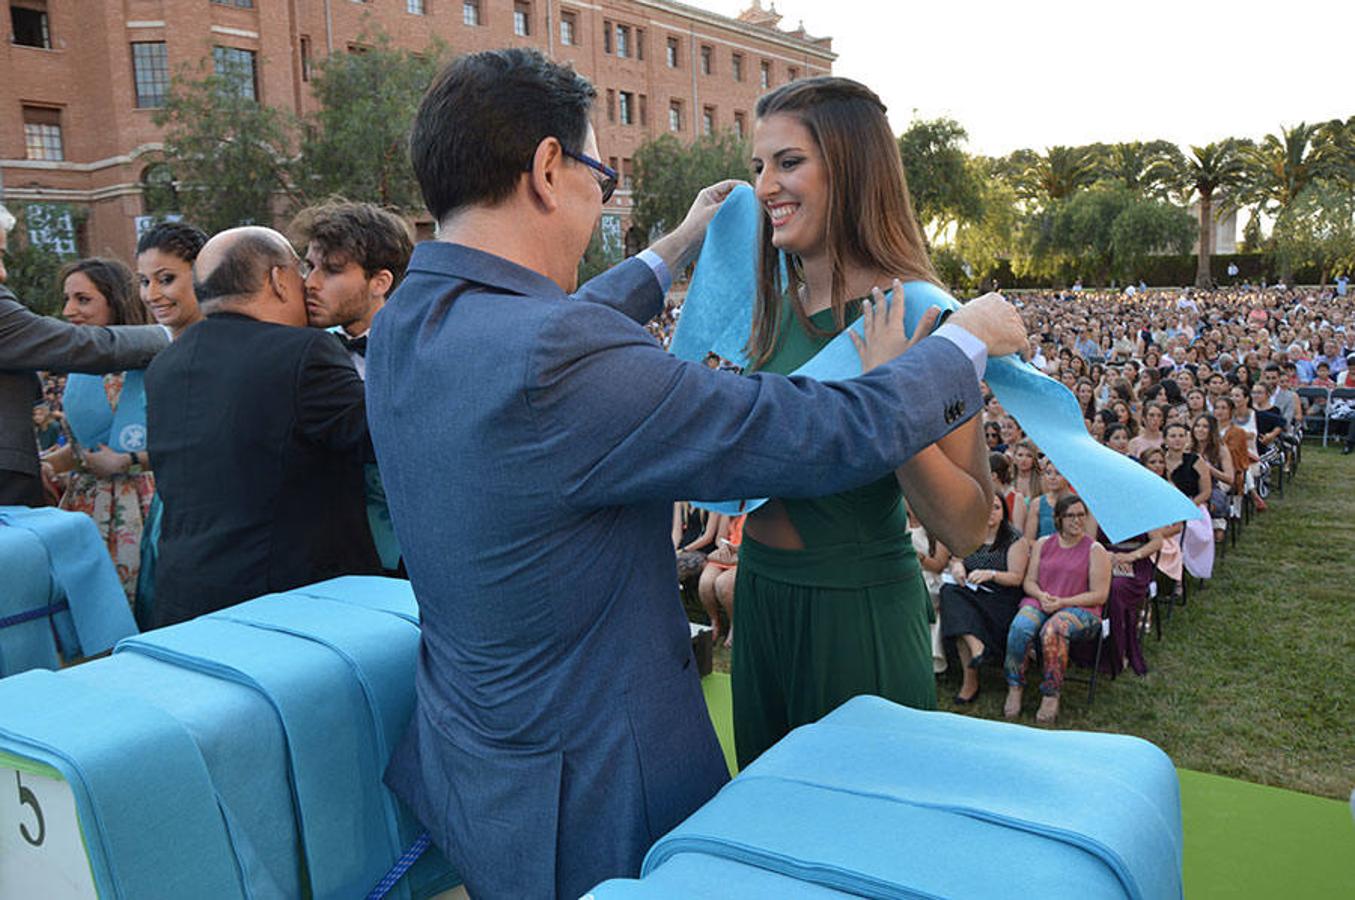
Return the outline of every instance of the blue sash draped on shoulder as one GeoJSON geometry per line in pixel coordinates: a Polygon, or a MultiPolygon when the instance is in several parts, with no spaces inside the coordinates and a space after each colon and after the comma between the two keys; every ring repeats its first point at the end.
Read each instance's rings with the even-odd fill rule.
{"type": "MultiPolygon", "coordinates": [[[[1077,400],[1067,388],[1014,355],[989,360],[985,379],[1005,408],[1086,501],[1107,535],[1115,542],[1162,526],[1199,517],[1201,512],[1169,482],[1096,441],[1086,430],[1077,400]]],[[[740,186],[726,199],[709,226],[672,343],[672,353],[686,360],[701,360],[710,350],[742,366],[747,364],[746,346],[751,328],[753,300],[756,294],[760,209],[750,187],[740,186]]],[[[793,374],[826,382],[860,375],[860,359],[847,331],[862,332],[860,319],[793,374]]],[[[929,283],[916,281],[904,284],[905,330],[910,336],[928,308],[956,309],[960,305],[941,289],[929,283]]],[[[732,515],[752,510],[765,500],[734,498],[709,498],[703,506],[732,515]]]]}
{"type": "Polygon", "coordinates": [[[92,449],[101,444],[119,452],[142,452],[147,449],[145,375],[140,369],[125,372],[116,410],[110,407],[104,385],[104,376],[74,373],[69,375],[63,397],[63,406],[67,421],[78,443],[83,447],[92,449]]]}

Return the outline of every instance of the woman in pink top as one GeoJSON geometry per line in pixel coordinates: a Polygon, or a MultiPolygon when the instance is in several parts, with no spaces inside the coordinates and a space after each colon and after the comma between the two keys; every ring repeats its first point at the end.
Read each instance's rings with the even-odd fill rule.
{"type": "Polygon", "coordinates": [[[1039,724],[1052,724],[1057,717],[1061,687],[1068,660],[1069,642],[1094,638],[1100,630],[1102,607],[1108,596],[1112,571],[1108,552],[1085,533],[1088,511],[1081,498],[1071,495],[1061,498],[1054,508],[1055,533],[1040,540],[1033,549],[1024,586],[1027,594],[1008,630],[1005,664],[1008,692],[1003,715],[1015,719],[1020,713],[1028,651],[1037,634],[1041,641],[1044,671],[1040,687],[1042,700],[1035,719],[1039,724]]]}

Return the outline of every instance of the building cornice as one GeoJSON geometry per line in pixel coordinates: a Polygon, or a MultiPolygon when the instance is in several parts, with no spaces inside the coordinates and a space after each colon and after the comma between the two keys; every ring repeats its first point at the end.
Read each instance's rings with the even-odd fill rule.
{"type": "Polygon", "coordinates": [[[164,143],[154,142],[140,145],[128,153],[87,163],[82,163],[67,161],[51,161],[20,159],[0,159],[0,168],[57,172],[70,172],[89,173],[135,162],[137,158],[148,153],[164,151],[164,143]]]}
{"type": "Polygon", "coordinates": [[[838,58],[837,54],[812,42],[798,39],[775,30],[756,26],[671,0],[633,0],[637,5],[683,17],[729,31],[734,31],[753,39],[777,45],[795,52],[816,58],[830,64],[838,58]]]}

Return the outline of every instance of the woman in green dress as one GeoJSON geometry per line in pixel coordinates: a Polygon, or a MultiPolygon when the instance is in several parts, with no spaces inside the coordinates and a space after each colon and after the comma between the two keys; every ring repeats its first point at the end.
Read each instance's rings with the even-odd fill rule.
{"type": "MultiPolygon", "coordinates": [[[[775,498],[747,518],[736,590],[732,685],[737,757],[742,768],[794,727],[815,721],[854,695],[873,694],[916,708],[933,709],[936,701],[929,632],[932,610],[908,533],[905,499],[935,538],[961,557],[979,545],[993,497],[980,419],[974,417],[884,479],[827,498],[775,498]]],[[[866,315],[867,340],[856,342],[866,370],[881,362],[870,338],[876,323],[885,320],[882,290],[913,279],[938,283],[910,203],[898,149],[877,95],[849,79],[825,77],[794,81],[760,98],[753,147],[756,194],[766,214],[762,227],[761,276],[749,346],[750,370],[786,374],[802,365],[859,316],[866,315]],[[778,253],[787,255],[784,274],[778,253]]],[[[928,334],[936,318],[929,314],[916,333],[928,334]]]]}

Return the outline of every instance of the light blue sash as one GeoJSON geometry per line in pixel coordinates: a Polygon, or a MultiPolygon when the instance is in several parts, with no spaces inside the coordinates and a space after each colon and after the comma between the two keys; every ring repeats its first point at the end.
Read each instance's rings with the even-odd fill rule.
{"type": "MultiPolygon", "coordinates": [[[[1111,541],[1120,541],[1158,527],[1199,517],[1200,511],[1169,482],[1096,441],[1086,430],[1077,400],[1067,388],[1014,355],[989,360],[985,379],[1002,404],[1084,499],[1111,541]]],[[[758,230],[762,213],[750,188],[740,186],[728,197],[709,226],[671,347],[675,356],[698,362],[709,350],[741,365],[747,365],[746,346],[751,327],[752,305],[757,289],[758,230]]],[[[860,375],[860,360],[847,331],[863,331],[859,320],[793,374],[827,382],[860,375]]],[[[905,330],[910,336],[928,308],[956,309],[960,305],[940,288],[925,282],[905,283],[905,330]]],[[[700,504],[731,515],[752,510],[766,501],[718,498],[721,502],[700,504]]]]}
{"type": "Polygon", "coordinates": [[[58,627],[64,636],[71,630],[60,627],[67,616],[73,623],[78,647],[63,647],[68,657],[80,655],[92,656],[112,648],[117,641],[138,632],[123,590],[103,540],[92,520],[85,514],[49,508],[0,507],[0,524],[24,529],[35,535],[46,549],[52,580],[69,602],[69,612],[58,615],[58,627]]]}
{"type": "Polygon", "coordinates": [[[147,450],[146,403],[143,372],[139,370],[126,371],[116,411],[109,407],[102,376],[82,374],[69,374],[63,398],[63,406],[73,434],[82,447],[92,449],[102,444],[122,453],[141,452],[147,450]]]}

